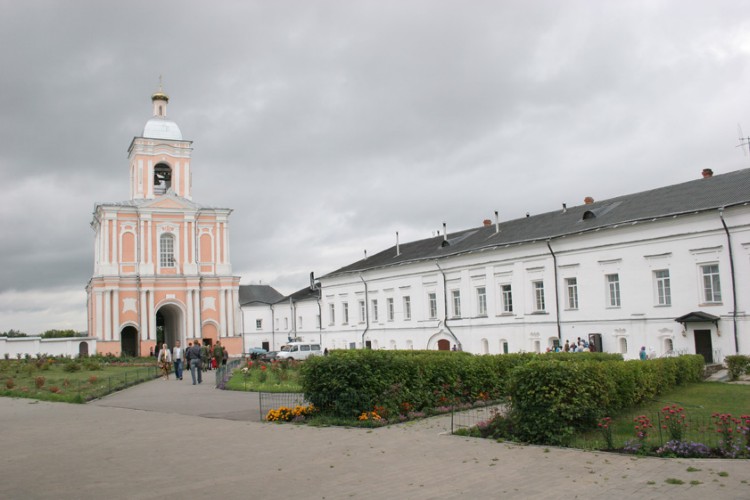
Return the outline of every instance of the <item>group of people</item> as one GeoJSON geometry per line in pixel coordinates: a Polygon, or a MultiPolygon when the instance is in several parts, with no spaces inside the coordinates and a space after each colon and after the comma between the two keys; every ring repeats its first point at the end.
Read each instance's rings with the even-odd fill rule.
{"type": "Polygon", "coordinates": [[[596,346],[592,343],[590,343],[585,339],[578,337],[576,341],[570,343],[570,340],[566,340],[564,345],[562,347],[558,344],[548,347],[546,352],[596,352],[596,346]]]}
{"type": "Polygon", "coordinates": [[[165,341],[160,348],[157,344],[157,350],[150,353],[156,356],[159,367],[165,380],[169,379],[170,372],[173,368],[176,379],[183,380],[184,362],[186,362],[191,374],[193,385],[202,383],[202,372],[226,365],[228,358],[228,352],[218,340],[215,345],[205,345],[197,341],[188,343],[188,348],[182,349],[179,339],[173,348],[169,348],[165,341]]]}

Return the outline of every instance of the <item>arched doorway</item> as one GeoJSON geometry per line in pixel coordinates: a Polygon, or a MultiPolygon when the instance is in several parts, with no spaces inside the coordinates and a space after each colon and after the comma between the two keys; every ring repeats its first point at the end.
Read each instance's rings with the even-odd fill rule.
{"type": "Polygon", "coordinates": [[[79,357],[82,358],[88,357],[89,353],[89,349],[88,344],[87,342],[80,342],[79,347],[79,357]]]}
{"type": "Polygon", "coordinates": [[[138,330],[133,326],[127,326],[120,332],[121,342],[121,355],[135,357],[138,355],[138,330]]]}
{"type": "Polygon", "coordinates": [[[441,339],[437,341],[438,350],[445,351],[451,350],[450,349],[450,341],[446,339],[441,339]]]}
{"type": "Polygon", "coordinates": [[[177,305],[171,304],[165,304],[156,311],[156,336],[157,344],[161,346],[165,341],[169,348],[173,348],[177,340],[182,340],[182,320],[183,316],[182,311],[177,305]]]}

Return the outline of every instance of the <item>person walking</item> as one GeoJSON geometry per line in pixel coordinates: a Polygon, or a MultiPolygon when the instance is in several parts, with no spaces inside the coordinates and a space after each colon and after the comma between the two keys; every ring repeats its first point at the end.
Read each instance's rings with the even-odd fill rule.
{"type": "Polygon", "coordinates": [[[193,385],[196,385],[196,379],[198,384],[202,383],[202,366],[201,347],[197,341],[191,346],[190,346],[186,352],[186,357],[189,367],[193,385]],[[196,371],[197,373],[197,380],[196,377],[196,371]]]}
{"type": "Polygon", "coordinates": [[[222,346],[221,345],[220,341],[217,341],[215,347],[214,345],[213,354],[215,362],[215,365],[218,369],[222,364],[223,358],[223,353],[224,351],[222,346]]]}
{"type": "Polygon", "coordinates": [[[166,341],[159,352],[158,357],[158,362],[165,380],[168,380],[172,361],[171,354],[166,341]]]}
{"type": "Polygon", "coordinates": [[[200,348],[200,353],[201,365],[202,371],[206,371],[210,368],[209,363],[209,356],[208,347],[205,345],[201,345],[200,348]]]}
{"type": "Polygon", "coordinates": [[[176,379],[181,380],[183,379],[183,366],[184,352],[181,346],[181,342],[178,340],[176,343],[172,353],[172,360],[174,365],[175,375],[176,379]]]}

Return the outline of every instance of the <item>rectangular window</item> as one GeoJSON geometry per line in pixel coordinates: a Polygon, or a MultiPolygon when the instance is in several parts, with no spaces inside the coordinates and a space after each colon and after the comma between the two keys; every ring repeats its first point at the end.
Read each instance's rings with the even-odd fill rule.
{"type": "Polygon", "coordinates": [[[378,320],[378,303],[377,299],[373,299],[371,302],[372,308],[372,318],[373,322],[377,322],[378,320]]]}
{"type": "Polygon", "coordinates": [[[303,330],[303,318],[302,316],[298,316],[297,329],[301,330],[302,328],[303,330]]]}
{"type": "Polygon", "coordinates": [[[174,239],[172,235],[168,234],[163,234],[160,238],[160,267],[171,268],[175,267],[174,250],[174,239]]]}
{"type": "Polygon", "coordinates": [[[513,313],[512,288],[510,284],[506,284],[501,286],[502,295],[503,307],[502,306],[503,313],[513,313]]]}
{"type": "Polygon", "coordinates": [[[330,305],[329,303],[329,325],[334,325],[335,323],[335,304],[331,303],[330,305]]]}
{"type": "Polygon", "coordinates": [[[405,296],[403,297],[404,319],[406,320],[410,320],[411,318],[411,309],[410,296],[405,296]]]}
{"type": "Polygon", "coordinates": [[[394,321],[395,313],[394,300],[392,297],[388,297],[390,298],[387,298],[387,313],[388,321],[394,321]]]}
{"type": "Polygon", "coordinates": [[[720,283],[719,268],[718,264],[713,264],[709,265],[705,265],[701,266],[703,278],[703,298],[706,303],[717,303],[722,301],[721,294],[720,283]]]}
{"type": "Polygon", "coordinates": [[[486,287],[476,287],[477,301],[477,312],[478,316],[487,316],[486,287]]]}
{"type": "Polygon", "coordinates": [[[345,302],[341,305],[343,305],[343,324],[348,324],[349,322],[349,311],[348,304],[349,303],[345,302]]]}
{"type": "Polygon", "coordinates": [[[568,309],[578,309],[578,299],[577,282],[577,278],[566,278],[567,300],[567,305],[568,309]]]}
{"type": "Polygon", "coordinates": [[[654,272],[654,276],[656,288],[656,293],[657,305],[664,306],[671,306],[671,291],[669,270],[658,270],[654,272]]]}
{"type": "Polygon", "coordinates": [[[608,291],[608,307],[621,307],[620,293],[620,289],[619,274],[608,274],[606,276],[608,291]]]}
{"type": "Polygon", "coordinates": [[[262,330],[262,319],[256,319],[256,329],[260,330],[261,328],[262,330]]]}
{"type": "Polygon", "coordinates": [[[543,281],[533,281],[534,301],[535,311],[544,311],[546,310],[545,306],[544,287],[543,281]]]}
{"type": "Polygon", "coordinates": [[[436,293],[428,293],[429,316],[430,319],[437,319],[437,304],[436,293]]]}
{"type": "Polygon", "coordinates": [[[453,318],[461,318],[461,305],[460,290],[452,290],[451,292],[453,311],[453,318]]]}
{"type": "Polygon", "coordinates": [[[366,319],[366,315],[365,302],[364,300],[359,300],[359,322],[361,323],[365,323],[366,319]]]}

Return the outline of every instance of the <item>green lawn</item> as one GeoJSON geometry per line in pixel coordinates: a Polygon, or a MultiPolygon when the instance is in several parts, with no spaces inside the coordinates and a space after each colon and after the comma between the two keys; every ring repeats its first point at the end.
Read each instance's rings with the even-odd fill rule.
{"type": "MultiPolygon", "coordinates": [[[[664,423],[662,409],[674,405],[683,409],[686,424],[683,440],[699,442],[711,447],[717,446],[718,436],[712,415],[716,413],[728,413],[736,417],[750,414],[750,385],[734,384],[715,382],[703,382],[677,388],[640,407],[617,416],[612,416],[613,443],[615,448],[622,447],[626,441],[635,438],[635,418],[644,415],[649,418],[654,427],[649,430],[649,435],[646,442],[651,445],[660,445],[670,440],[668,432],[659,425],[664,423]]],[[[603,436],[599,430],[582,433],[571,445],[575,447],[598,449],[605,448],[603,436]]]]}
{"type": "Polygon", "coordinates": [[[236,369],[233,373],[225,388],[228,390],[283,393],[298,393],[303,391],[300,382],[298,363],[285,361],[270,363],[261,363],[255,362],[245,370],[244,368],[236,369]]]}
{"type": "Polygon", "coordinates": [[[0,360],[0,396],[29,398],[50,401],[80,403],[94,399],[135,384],[150,380],[158,376],[156,364],[152,358],[146,358],[123,361],[104,360],[97,358],[90,358],[80,361],[51,358],[41,360],[37,359],[21,360],[0,360]],[[80,369],[74,371],[70,370],[71,364],[80,369]]]}

